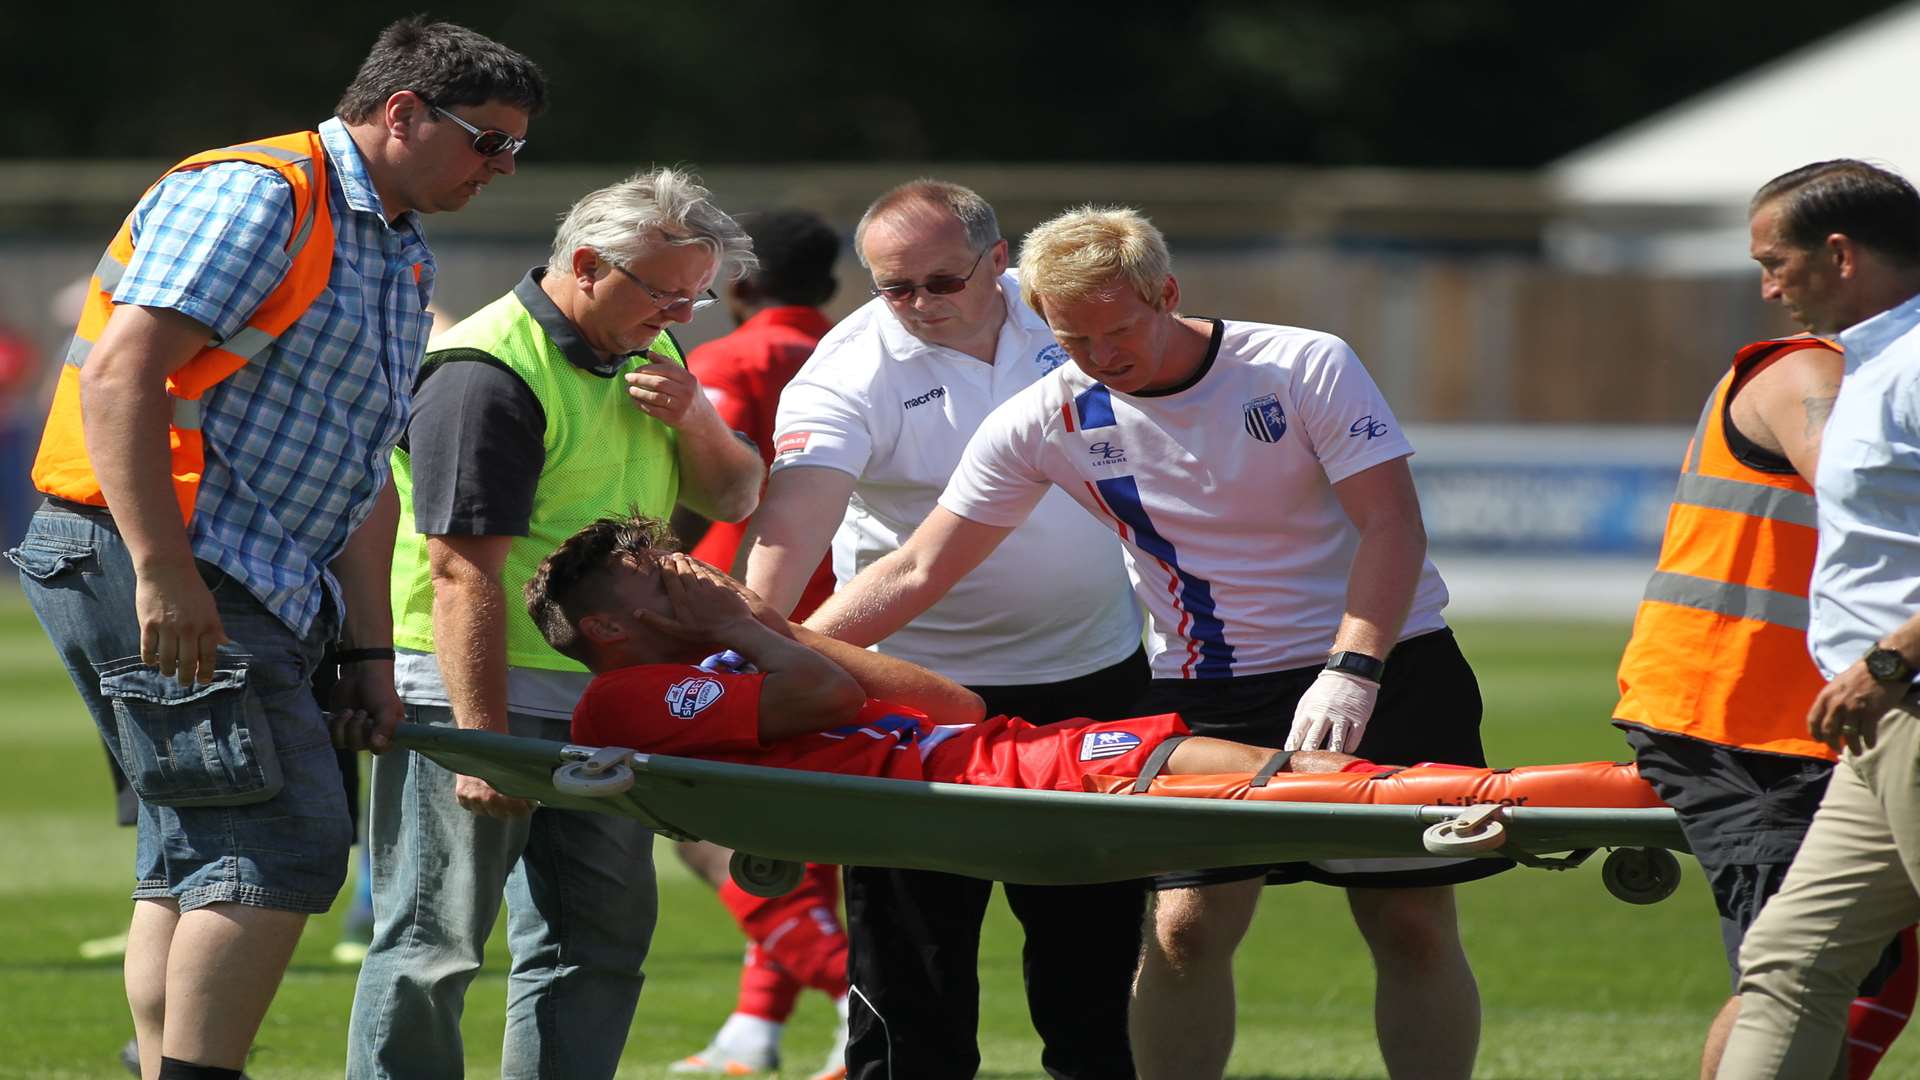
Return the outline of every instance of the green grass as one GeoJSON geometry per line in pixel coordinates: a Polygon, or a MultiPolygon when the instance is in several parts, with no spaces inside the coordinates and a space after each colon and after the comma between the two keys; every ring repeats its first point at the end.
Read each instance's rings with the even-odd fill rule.
{"type": "MultiPolygon", "coordinates": [[[[18,593],[0,588],[0,820],[0,1077],[109,1077],[121,1075],[113,1054],[130,1033],[117,962],[79,960],[77,943],[124,929],[132,834],[112,825],[110,789],[90,724],[18,593]]],[[[1680,893],[1661,905],[1633,908],[1606,895],[1594,865],[1565,873],[1518,871],[1461,890],[1462,930],[1477,972],[1486,1012],[1478,1076],[1490,1078],[1630,1078],[1692,1075],[1703,1028],[1727,989],[1715,918],[1700,877],[1692,863],[1680,893]]],[[[1240,1025],[1230,1075],[1253,1080],[1383,1076],[1371,1030],[1371,971],[1340,894],[1327,888],[1272,889],[1239,957],[1240,1025]]],[[[1495,764],[1619,758],[1625,746],[1605,720],[1613,701],[1612,669],[1626,626],[1482,622],[1459,628],[1487,698],[1485,740],[1495,764]]],[[[661,922],[621,1076],[664,1077],[663,1063],[699,1048],[731,1004],[741,943],[721,909],[661,850],[661,922]]],[[[250,1070],[258,1078],[337,1077],[341,1071],[354,975],[327,959],[339,927],[333,914],[313,921],[263,1029],[250,1070]]],[[[982,946],[982,1077],[1041,1078],[1019,983],[1017,930],[996,901],[982,946]]],[[[467,997],[468,1069],[476,1077],[497,1071],[505,987],[498,937],[494,955],[467,997]]],[[[788,1033],[786,1076],[804,1076],[818,1063],[829,1038],[830,1009],[809,994],[788,1033]]],[[[1920,1075],[1920,1050],[1910,1038],[1890,1056],[1881,1076],[1920,1075]]]]}

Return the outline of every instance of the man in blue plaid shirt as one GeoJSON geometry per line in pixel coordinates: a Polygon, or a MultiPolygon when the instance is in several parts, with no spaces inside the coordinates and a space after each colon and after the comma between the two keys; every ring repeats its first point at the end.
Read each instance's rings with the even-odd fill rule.
{"type": "Polygon", "coordinates": [[[307,686],[325,648],[338,640],[342,666],[335,715],[374,720],[372,746],[381,749],[402,712],[393,685],[388,577],[398,512],[388,454],[408,421],[409,395],[428,332],[434,266],[418,217],[462,208],[489,182],[512,171],[531,116],[545,105],[544,75],[525,57],[461,26],[408,18],[385,30],[331,117],[311,137],[309,200],[286,169],[256,162],[297,159],[284,136],[253,145],[250,158],[172,171],[139,202],[96,275],[98,293],[68,358],[78,402],[56,403],[35,475],[49,498],[10,560],[141,802],[126,980],[145,1077],[237,1077],[308,914],[327,910],[345,877],[352,828],[326,720],[307,686]],[[317,295],[277,334],[265,323],[305,273],[317,295]],[[181,383],[213,357],[246,361],[195,398],[181,383]],[[197,430],[205,464],[182,481],[182,446],[197,430]],[[86,454],[51,452],[79,426],[86,454]],[[301,245],[332,228],[331,253],[301,245]]]}

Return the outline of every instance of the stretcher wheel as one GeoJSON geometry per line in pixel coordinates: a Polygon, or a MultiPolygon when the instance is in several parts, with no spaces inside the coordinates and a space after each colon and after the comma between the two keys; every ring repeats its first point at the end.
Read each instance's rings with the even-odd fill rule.
{"type": "Polygon", "coordinates": [[[627,765],[616,763],[597,771],[592,768],[593,763],[576,761],[557,767],[552,776],[552,783],[555,789],[565,794],[589,797],[608,797],[626,792],[635,782],[634,772],[627,765]]]}
{"type": "Polygon", "coordinates": [[[1625,902],[1646,905],[1664,900],[1677,889],[1681,874],[1680,863],[1672,853],[1662,848],[1620,848],[1609,853],[1602,866],[1602,882],[1612,895],[1625,902]]]}
{"type": "Polygon", "coordinates": [[[762,857],[735,850],[729,861],[729,872],[732,879],[742,890],[755,897],[770,898],[783,896],[800,885],[805,872],[804,864],[794,861],[762,857]]]}
{"type": "Polygon", "coordinates": [[[1425,831],[1422,838],[1423,845],[1428,852],[1435,855],[1452,856],[1466,855],[1497,849],[1505,843],[1505,826],[1501,821],[1491,818],[1477,824],[1458,818],[1436,823],[1425,831]]]}

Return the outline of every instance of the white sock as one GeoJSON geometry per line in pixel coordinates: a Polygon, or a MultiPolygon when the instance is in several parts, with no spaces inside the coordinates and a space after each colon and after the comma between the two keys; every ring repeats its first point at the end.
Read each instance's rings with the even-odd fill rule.
{"type": "Polygon", "coordinates": [[[827,1056],[826,1065],[830,1068],[844,1063],[849,1040],[849,1016],[850,994],[837,998],[834,1003],[839,1019],[836,1029],[836,1036],[827,1056]]]}
{"type": "Polygon", "coordinates": [[[741,1057],[759,1057],[778,1049],[784,1023],[742,1013],[736,1012],[729,1016],[713,1040],[713,1046],[733,1055],[741,1057]]]}

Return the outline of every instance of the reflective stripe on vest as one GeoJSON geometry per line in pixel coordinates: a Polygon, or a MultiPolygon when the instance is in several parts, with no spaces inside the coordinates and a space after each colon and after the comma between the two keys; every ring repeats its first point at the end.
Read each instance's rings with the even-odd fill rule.
{"type": "Polygon", "coordinates": [[[1815,338],[1761,341],[1741,349],[1707,401],[1690,444],[1669,514],[1659,563],[1648,584],[1618,673],[1622,697],[1613,715],[1623,722],[1737,748],[1833,760],[1833,752],[1807,736],[1804,717],[1824,681],[1808,656],[1805,635],[1809,620],[1808,591],[1816,545],[1814,493],[1796,473],[1765,473],[1736,459],[1727,438],[1726,419],[1733,390],[1762,363],[1791,350],[1829,347],[1815,338]]]}
{"type": "MultiPolygon", "coordinates": [[[[172,400],[169,437],[170,470],[183,520],[190,520],[206,455],[200,434],[202,410],[198,399],[210,388],[258,356],[302,316],[327,285],[333,260],[334,231],[327,199],[327,157],[317,132],[300,132],[198,154],[179,163],[162,175],[239,160],[275,170],[290,187],[294,208],[294,224],[286,245],[290,265],[281,282],[249,317],[247,324],[227,339],[211,338],[200,352],[168,377],[166,389],[172,400]]],[[[81,417],[79,375],[113,312],[113,293],[122,280],[134,254],[130,213],[95,267],[78,328],[67,352],[32,475],[40,491],[81,503],[102,506],[107,504],[86,452],[81,417]]]]}
{"type": "Polygon", "coordinates": [[[1804,633],[1809,623],[1807,598],[1756,587],[1732,584],[1689,575],[1657,571],[1648,582],[1643,599],[1711,612],[1737,619],[1762,621],[1804,633]]]}

